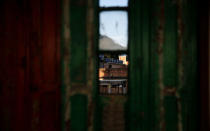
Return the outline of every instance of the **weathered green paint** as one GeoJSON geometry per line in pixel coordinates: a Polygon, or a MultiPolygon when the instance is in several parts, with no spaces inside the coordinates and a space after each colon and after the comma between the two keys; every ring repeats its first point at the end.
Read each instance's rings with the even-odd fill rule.
{"type": "Polygon", "coordinates": [[[87,0],[87,21],[86,25],[87,27],[87,39],[88,43],[87,50],[87,74],[89,74],[87,78],[87,89],[85,90],[88,90],[87,97],[88,95],[88,131],[93,131],[94,129],[94,119],[95,111],[94,113],[95,103],[95,98],[94,93],[96,85],[96,81],[97,79],[95,75],[96,73],[97,68],[96,67],[96,60],[97,56],[96,53],[96,49],[95,42],[96,44],[95,37],[96,39],[95,28],[96,30],[95,23],[95,13],[96,11],[94,10],[95,5],[94,0],[87,0]]]}
{"type": "Polygon", "coordinates": [[[177,131],[177,99],[173,96],[165,96],[164,102],[165,110],[165,130],[168,131],[177,131]]]}
{"type": "Polygon", "coordinates": [[[171,0],[164,0],[164,20],[165,18],[164,25],[164,43],[163,47],[164,61],[164,85],[168,87],[173,87],[177,85],[177,46],[177,6],[175,2],[171,0]]]}
{"type": "Polygon", "coordinates": [[[150,117],[151,115],[152,119],[150,119],[150,127],[151,125],[150,131],[160,131],[159,125],[160,121],[160,95],[159,78],[159,71],[158,73],[159,65],[158,49],[159,35],[160,35],[158,32],[160,25],[159,18],[161,13],[160,0],[152,0],[152,5],[150,17],[151,22],[151,36],[150,43],[151,41],[150,48],[150,94],[151,92],[150,101],[150,117]]]}
{"type": "Polygon", "coordinates": [[[196,0],[188,1],[190,0],[183,0],[181,4],[181,8],[183,13],[182,15],[183,25],[182,29],[183,31],[183,35],[182,40],[183,38],[183,44],[182,49],[183,47],[183,55],[182,60],[184,77],[183,78],[183,86],[180,90],[181,99],[182,107],[182,114],[183,122],[182,120],[183,127],[183,131],[195,131],[199,130],[198,125],[199,121],[198,120],[199,116],[197,112],[198,112],[198,96],[197,91],[198,93],[197,82],[197,19],[197,11],[196,4],[197,6],[196,0]]]}
{"type": "Polygon", "coordinates": [[[61,68],[62,66],[61,73],[62,82],[61,85],[61,101],[62,99],[61,106],[61,121],[62,131],[66,131],[69,126],[69,124],[70,116],[68,115],[70,111],[69,112],[70,104],[69,99],[70,81],[69,65],[70,61],[70,32],[69,23],[70,25],[69,18],[69,0],[62,0],[61,3],[62,15],[61,19],[62,24],[61,29],[61,68]]]}
{"type": "Polygon", "coordinates": [[[140,82],[141,84],[140,89],[141,87],[141,99],[140,97],[141,102],[142,122],[142,126],[141,130],[145,130],[146,131],[150,129],[151,128],[150,121],[152,118],[151,114],[150,116],[151,110],[151,105],[150,101],[151,95],[150,89],[151,89],[149,84],[150,80],[150,25],[150,3],[151,5],[150,1],[146,0],[142,0],[140,4],[141,4],[141,19],[139,20],[143,21],[141,23],[141,33],[142,37],[141,44],[142,45],[141,49],[142,67],[140,72],[142,78],[140,82]]]}
{"type": "Polygon", "coordinates": [[[61,45],[62,75],[62,85],[61,89],[62,95],[62,109],[61,107],[62,115],[61,114],[62,121],[62,131],[71,129],[72,130],[87,130],[87,111],[88,113],[87,107],[91,106],[89,97],[87,94],[89,90],[83,87],[87,87],[86,77],[87,71],[87,57],[88,57],[87,53],[88,41],[87,37],[88,35],[86,27],[87,23],[86,19],[87,13],[87,4],[85,0],[78,1],[76,0],[62,0],[62,18],[61,45]],[[85,93],[86,95],[80,95],[85,93]],[[78,112],[79,109],[82,112],[78,112]],[[75,116],[81,116],[78,118],[75,116]]]}
{"type": "Polygon", "coordinates": [[[158,63],[159,67],[158,70],[158,80],[159,92],[157,92],[159,97],[159,107],[158,107],[160,112],[159,112],[160,114],[159,121],[158,125],[159,123],[159,129],[161,130],[165,130],[165,121],[164,117],[165,109],[163,104],[164,98],[163,89],[164,91],[163,72],[163,65],[164,59],[163,52],[164,36],[164,29],[163,31],[164,27],[164,0],[161,0],[159,5],[160,7],[160,12],[158,18],[159,25],[157,33],[158,35],[157,44],[158,42],[158,63]]]}
{"type": "Polygon", "coordinates": [[[87,9],[87,5],[86,0],[70,0],[70,27],[71,31],[70,33],[71,37],[70,46],[70,77],[72,83],[81,83],[85,84],[86,82],[86,77],[87,57],[87,38],[86,21],[87,9]]]}
{"type": "MultiPolygon", "coordinates": [[[[152,0],[148,1],[144,0],[138,1],[129,0],[129,51],[128,49],[130,63],[129,66],[129,83],[128,102],[124,105],[125,113],[125,130],[134,131],[148,130],[151,131],[158,131],[162,130],[171,131],[175,130],[182,131],[198,131],[196,122],[197,118],[196,114],[197,110],[196,79],[197,66],[196,28],[196,11],[195,3],[188,0],[173,1],[169,0],[152,0]],[[181,29],[182,34],[179,33],[181,29]]],[[[62,90],[63,99],[62,110],[62,127],[66,126],[69,119],[71,124],[70,129],[73,130],[91,130],[89,118],[93,116],[94,131],[103,130],[103,111],[108,99],[98,94],[97,82],[98,60],[97,62],[98,44],[98,10],[98,0],[94,0],[94,12],[95,16],[94,21],[95,28],[89,33],[87,21],[91,23],[91,20],[86,20],[88,8],[93,8],[87,6],[87,1],[83,0],[79,1],[75,0],[70,0],[69,9],[69,27],[63,23],[62,32],[64,32],[65,28],[69,28],[70,41],[65,41],[66,39],[62,37],[64,45],[62,49],[62,60],[64,61],[68,58],[64,56],[69,56],[69,64],[70,72],[69,81],[63,81],[62,90]],[[93,89],[82,94],[83,87],[73,94],[71,89],[66,91],[67,87],[71,87],[71,84],[82,85],[86,88],[93,84],[93,89]],[[94,61],[93,64],[94,69],[87,74],[93,76],[92,84],[85,84],[92,79],[87,79],[86,75],[89,64],[87,64],[87,59],[92,57],[94,61]],[[94,44],[90,46],[92,35],[93,34],[94,44]],[[67,109],[69,109],[69,117],[66,116],[67,109]],[[88,113],[94,110],[94,114],[88,113]],[[90,38],[87,39],[88,32],[90,38]],[[69,48],[65,46],[69,43],[69,48]],[[91,51],[89,47],[94,47],[91,51]],[[92,103],[93,108],[91,108],[90,103],[92,103]],[[68,101],[71,103],[68,107],[68,101]],[[92,50],[95,53],[90,53],[92,50]]],[[[69,70],[64,68],[62,76],[64,80],[68,77],[65,72],[69,70]]],[[[65,67],[68,63],[64,62],[63,66],[65,67]]],[[[61,33],[63,37],[66,33],[61,33]]]]}
{"type": "MultiPolygon", "coordinates": [[[[163,64],[163,71],[164,75],[163,79],[164,83],[164,95],[168,95],[165,93],[169,91],[166,90],[174,90],[171,88],[176,88],[177,84],[177,71],[178,73],[177,66],[177,30],[178,32],[177,23],[177,4],[174,2],[170,0],[164,0],[164,36],[163,55],[164,59],[163,64]]],[[[178,109],[176,105],[177,105],[177,100],[175,95],[171,95],[173,96],[168,96],[164,97],[165,118],[165,130],[168,131],[173,131],[177,130],[177,123],[178,123],[177,119],[177,115],[178,109]]]]}
{"type": "Polygon", "coordinates": [[[86,131],[87,129],[87,103],[88,105],[87,96],[85,95],[75,95],[70,97],[71,107],[71,114],[70,119],[71,117],[70,126],[70,130],[73,131],[86,131]]]}
{"type": "Polygon", "coordinates": [[[130,122],[126,124],[128,124],[127,130],[134,131],[136,131],[141,130],[142,124],[142,115],[143,113],[141,107],[141,99],[140,101],[141,93],[141,86],[140,88],[141,82],[141,69],[142,65],[141,50],[141,26],[142,26],[140,17],[141,19],[140,11],[141,13],[141,9],[140,7],[139,9],[140,1],[130,1],[129,6],[129,32],[129,58],[130,62],[129,67],[129,89],[128,98],[129,112],[128,119],[130,119],[126,121],[130,122]],[[138,4],[138,8],[137,6],[138,4]]]}

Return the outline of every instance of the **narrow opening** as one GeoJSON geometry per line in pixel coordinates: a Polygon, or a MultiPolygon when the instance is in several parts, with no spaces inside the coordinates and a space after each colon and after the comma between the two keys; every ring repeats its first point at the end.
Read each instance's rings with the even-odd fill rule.
{"type": "Polygon", "coordinates": [[[99,58],[98,78],[99,84],[98,89],[100,94],[103,95],[123,95],[127,94],[128,90],[128,63],[129,65],[128,56],[128,50],[127,52],[128,46],[128,14],[127,10],[128,4],[128,0],[99,0],[99,9],[100,7],[99,14],[99,50],[98,56],[99,58]]]}

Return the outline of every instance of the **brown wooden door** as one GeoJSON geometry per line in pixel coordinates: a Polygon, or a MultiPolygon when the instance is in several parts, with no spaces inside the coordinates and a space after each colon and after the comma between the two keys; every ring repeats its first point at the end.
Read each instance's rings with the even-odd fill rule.
{"type": "Polygon", "coordinates": [[[27,9],[30,12],[26,14],[25,20],[27,24],[26,31],[26,35],[28,39],[26,49],[26,73],[27,77],[26,78],[27,83],[26,94],[26,110],[29,115],[27,116],[26,121],[30,126],[25,130],[29,130],[52,131],[59,130],[59,108],[60,104],[59,100],[60,80],[60,65],[59,58],[60,60],[59,49],[60,51],[59,44],[59,0],[43,0],[39,1],[35,0],[31,0],[28,4],[27,9]]]}
{"type": "Polygon", "coordinates": [[[1,14],[0,25],[0,85],[0,130],[5,131],[31,131],[35,130],[52,131],[59,130],[60,124],[59,118],[60,94],[60,58],[59,24],[60,20],[59,7],[60,0],[2,0],[0,3],[0,10],[1,14]]]}
{"type": "Polygon", "coordinates": [[[6,1],[6,0],[0,2],[0,10],[1,14],[0,23],[0,130],[5,131],[10,131],[15,129],[15,121],[21,121],[20,115],[19,115],[22,109],[23,108],[19,105],[21,104],[23,88],[24,88],[23,81],[19,81],[19,79],[23,78],[23,72],[21,62],[19,61],[22,54],[18,51],[23,47],[22,37],[20,33],[20,29],[22,25],[22,17],[20,14],[20,10],[16,2],[14,1],[6,1]]]}
{"type": "Polygon", "coordinates": [[[60,43],[59,39],[59,6],[60,0],[24,0],[20,1],[14,0],[2,0],[0,6],[1,15],[0,26],[0,61],[1,59],[0,68],[0,117],[0,130],[5,131],[18,131],[22,130],[31,131],[36,130],[51,131],[60,130],[59,122],[60,90],[60,62],[59,47],[60,43]]]}

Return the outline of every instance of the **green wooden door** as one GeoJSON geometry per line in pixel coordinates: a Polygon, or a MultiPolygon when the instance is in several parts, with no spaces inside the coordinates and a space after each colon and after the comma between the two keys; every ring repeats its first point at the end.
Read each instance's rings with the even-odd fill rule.
{"type": "Polygon", "coordinates": [[[163,0],[149,0],[151,1],[142,0],[140,1],[130,1],[130,80],[129,109],[129,126],[128,130],[137,131],[137,130],[148,131],[160,130],[173,131],[185,131],[198,130],[197,117],[197,91],[196,82],[197,63],[196,23],[196,5],[195,1],[191,1],[185,0],[181,1],[163,0]]]}
{"type": "Polygon", "coordinates": [[[129,69],[129,80],[128,95],[122,98],[117,96],[112,99],[99,96],[96,82],[97,80],[97,60],[98,38],[98,0],[63,0],[62,9],[63,9],[62,26],[62,47],[62,66],[63,64],[62,77],[63,82],[62,89],[62,124],[63,130],[81,131],[86,130],[92,131],[109,130],[150,131],[177,131],[197,131],[197,89],[196,83],[197,65],[197,57],[196,18],[197,17],[195,0],[191,1],[187,0],[141,0],[137,1],[129,0],[129,58],[130,62],[129,69]],[[107,114],[106,109],[116,112],[120,112],[121,115],[115,116],[111,119],[112,114],[107,114]],[[118,118],[122,120],[118,123],[114,121],[118,118]],[[110,124],[105,121],[112,121],[116,124],[110,124]],[[114,101],[114,106],[109,105],[114,101]],[[114,127],[119,125],[119,129],[114,127]]]}

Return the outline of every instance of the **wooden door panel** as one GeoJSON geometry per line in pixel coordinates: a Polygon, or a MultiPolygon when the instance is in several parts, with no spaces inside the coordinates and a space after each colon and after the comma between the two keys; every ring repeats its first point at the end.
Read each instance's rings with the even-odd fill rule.
{"type": "MultiPolygon", "coordinates": [[[[0,34],[0,61],[1,59],[0,68],[0,113],[1,119],[0,130],[14,130],[16,126],[16,121],[21,120],[22,120],[20,116],[21,116],[22,110],[23,108],[19,105],[22,104],[23,98],[23,94],[24,82],[19,80],[24,77],[24,74],[21,68],[21,64],[19,61],[21,57],[24,53],[20,53],[20,50],[22,50],[23,44],[22,33],[21,35],[20,30],[22,26],[22,16],[20,16],[20,10],[17,5],[16,1],[1,1],[0,9],[1,13],[0,34]]],[[[18,126],[21,127],[21,125],[18,126]]]]}
{"type": "Polygon", "coordinates": [[[29,131],[38,130],[59,130],[59,99],[60,76],[59,69],[60,60],[59,47],[59,23],[60,19],[58,15],[59,13],[59,0],[23,0],[19,1],[15,0],[2,0],[0,6],[1,17],[0,24],[0,58],[1,62],[0,67],[0,117],[1,115],[0,124],[0,130],[6,131],[17,130],[24,130],[29,131]],[[47,129],[46,125],[50,125],[48,129],[47,129]],[[48,94],[49,92],[53,92],[53,94],[48,94]]]}
{"type": "Polygon", "coordinates": [[[30,3],[31,10],[30,19],[30,31],[31,29],[29,36],[30,40],[29,47],[29,54],[28,58],[30,62],[29,61],[30,79],[30,83],[37,84],[42,82],[42,72],[41,72],[42,67],[41,63],[42,65],[42,46],[43,44],[41,40],[42,31],[41,28],[41,1],[37,0],[31,0],[30,3]]]}
{"type": "Polygon", "coordinates": [[[58,19],[59,5],[58,0],[48,1],[50,0],[44,0],[40,1],[34,0],[30,0],[30,15],[28,21],[30,28],[26,29],[29,34],[28,51],[27,59],[28,61],[27,69],[28,79],[28,86],[29,90],[27,90],[28,106],[27,108],[30,110],[27,118],[30,122],[27,130],[46,130],[52,131],[59,130],[59,105],[60,101],[59,96],[60,79],[59,66],[59,39],[58,35],[59,29],[58,25],[59,17],[58,19]]]}
{"type": "Polygon", "coordinates": [[[57,96],[56,92],[46,92],[48,93],[44,93],[39,97],[41,97],[40,102],[41,102],[40,105],[40,121],[41,131],[56,131],[56,125],[60,122],[56,119],[58,118],[57,115],[58,109],[57,111],[56,105],[57,107],[56,94],[57,96]]]}
{"type": "Polygon", "coordinates": [[[42,29],[41,33],[42,35],[42,66],[43,80],[48,83],[56,83],[58,73],[56,73],[58,64],[57,58],[58,48],[58,39],[56,30],[57,32],[58,18],[57,13],[58,15],[58,10],[57,0],[45,0],[41,3],[42,5],[41,23],[42,29]]]}

